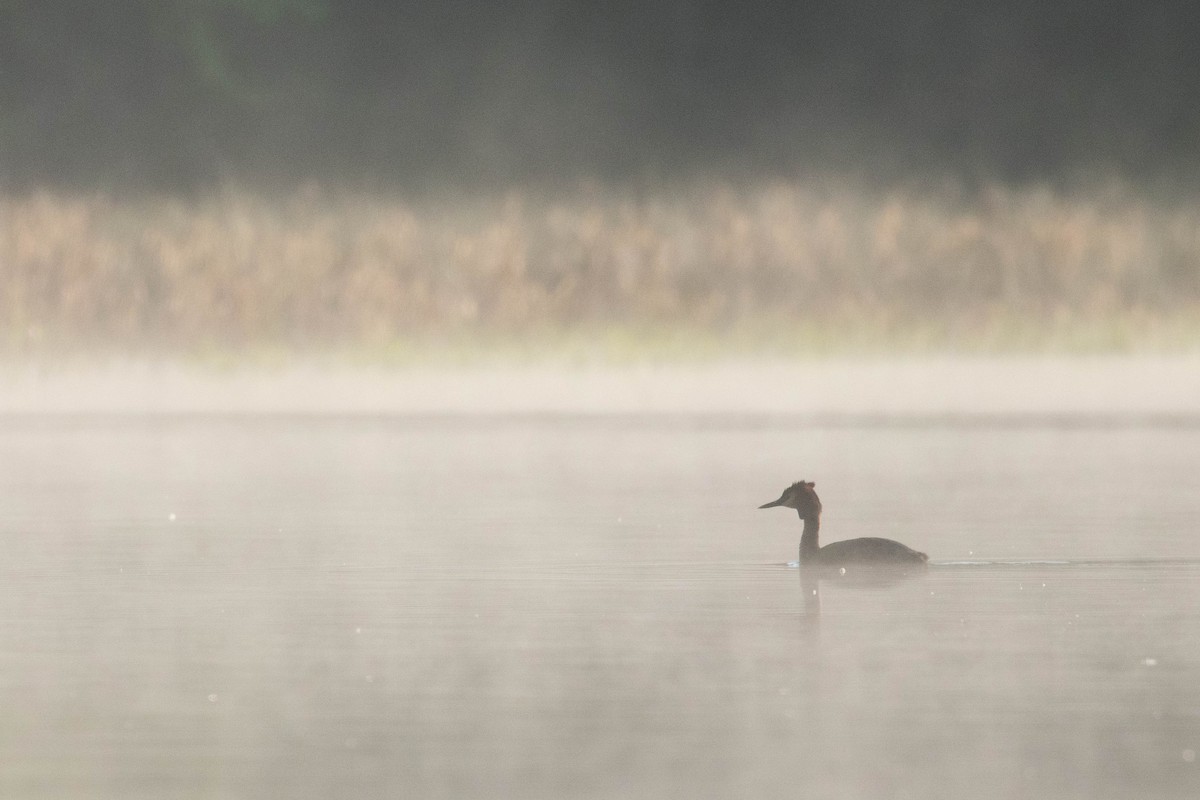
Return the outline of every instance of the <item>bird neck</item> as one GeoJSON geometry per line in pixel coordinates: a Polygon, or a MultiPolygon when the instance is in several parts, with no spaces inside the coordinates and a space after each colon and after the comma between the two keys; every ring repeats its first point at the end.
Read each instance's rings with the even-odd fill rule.
{"type": "Polygon", "coordinates": [[[819,515],[805,518],[799,550],[799,562],[814,561],[819,550],[818,536],[820,524],[819,515]]]}

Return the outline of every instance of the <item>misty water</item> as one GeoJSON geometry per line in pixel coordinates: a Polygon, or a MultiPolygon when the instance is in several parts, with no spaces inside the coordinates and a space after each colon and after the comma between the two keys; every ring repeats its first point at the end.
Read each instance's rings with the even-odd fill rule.
{"type": "Polygon", "coordinates": [[[1200,425],[1186,420],[1073,423],[1056,418],[847,422],[737,415],[559,416],[291,415],[35,416],[0,417],[0,698],[0,795],[25,798],[636,797],[1195,797],[1200,790],[1200,425]],[[825,506],[823,542],[863,535],[892,537],[930,554],[928,573],[880,586],[836,578],[804,583],[793,566],[801,526],[791,510],[756,510],[797,478],[815,480],[825,506]]]}

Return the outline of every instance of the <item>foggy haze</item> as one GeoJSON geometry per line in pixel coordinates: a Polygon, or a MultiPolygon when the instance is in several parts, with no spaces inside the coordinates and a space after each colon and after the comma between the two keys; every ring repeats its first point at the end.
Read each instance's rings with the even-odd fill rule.
{"type": "Polygon", "coordinates": [[[0,797],[37,798],[563,798],[1200,797],[1200,488],[1200,16],[1185,2],[566,2],[463,3],[312,0],[0,0],[0,709],[0,797]],[[817,541],[821,504],[787,516],[756,511],[795,479],[818,482],[833,552],[928,552],[930,562],[825,559],[817,541]]]}

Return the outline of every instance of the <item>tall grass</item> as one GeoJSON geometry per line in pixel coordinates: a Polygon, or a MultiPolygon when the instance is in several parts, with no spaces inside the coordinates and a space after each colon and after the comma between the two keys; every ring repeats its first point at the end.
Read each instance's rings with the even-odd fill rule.
{"type": "Polygon", "coordinates": [[[880,189],[829,180],[751,184],[709,182],[638,190],[583,186],[566,193],[524,190],[473,196],[413,199],[307,189],[282,198],[233,189],[197,199],[41,192],[0,198],[0,342],[11,355],[39,351],[157,351],[184,355],[205,352],[332,351],[384,356],[510,347],[601,353],[763,351],[790,352],[921,349],[1059,349],[1192,348],[1200,344],[1200,201],[1154,199],[1121,185],[1086,194],[995,186],[968,193],[951,186],[880,189]]]}

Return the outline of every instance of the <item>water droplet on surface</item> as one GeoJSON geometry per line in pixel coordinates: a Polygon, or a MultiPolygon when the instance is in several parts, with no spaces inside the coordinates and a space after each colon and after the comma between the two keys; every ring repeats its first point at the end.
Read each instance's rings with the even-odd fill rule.
{"type": "Polygon", "coordinates": [[[1182,759],[1186,762],[1191,763],[1195,761],[1196,755],[1195,751],[1189,748],[1183,750],[1181,754],[1182,759]]]}

